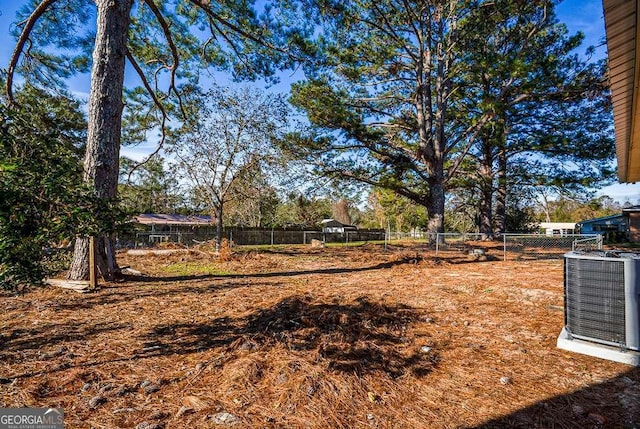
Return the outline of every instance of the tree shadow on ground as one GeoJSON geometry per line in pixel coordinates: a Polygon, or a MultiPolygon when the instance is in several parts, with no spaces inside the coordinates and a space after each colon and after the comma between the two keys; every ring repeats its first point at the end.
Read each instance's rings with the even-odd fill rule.
{"type": "Polygon", "coordinates": [[[257,282],[245,283],[233,281],[203,284],[199,283],[158,281],[154,283],[150,282],[136,285],[120,285],[103,287],[93,293],[72,296],[64,301],[59,301],[51,304],[57,311],[90,309],[96,306],[115,305],[125,302],[147,298],[168,298],[184,296],[191,294],[207,294],[244,287],[274,286],[274,283],[257,282]]]}
{"type": "Polygon", "coordinates": [[[128,275],[124,277],[127,282],[133,283],[156,282],[174,282],[179,281],[202,280],[218,278],[236,279],[255,278],[290,277],[305,275],[324,274],[331,275],[338,274],[355,273],[390,268],[401,265],[410,264],[414,264],[417,262],[416,258],[408,258],[410,257],[363,267],[340,267],[324,268],[308,270],[299,270],[251,273],[243,274],[204,274],[190,275],[168,276],[150,276],[142,275],[138,276],[128,275]]]}
{"type": "MultiPolygon", "coordinates": [[[[132,330],[131,323],[110,321],[104,322],[80,322],[74,321],[70,323],[57,324],[53,323],[40,324],[35,327],[18,328],[11,330],[7,330],[0,335],[0,361],[8,362],[12,365],[20,365],[25,364],[33,368],[37,362],[37,369],[15,374],[4,373],[0,375],[0,384],[10,383],[15,379],[32,377],[66,370],[74,367],[98,365],[106,362],[76,363],[78,356],[71,351],[74,345],[86,343],[94,337],[122,330],[132,330]]],[[[128,356],[118,360],[129,360],[128,356]]]]}
{"type": "Polygon", "coordinates": [[[353,273],[388,269],[399,265],[415,263],[415,259],[400,259],[402,260],[381,263],[369,266],[352,268],[342,267],[307,270],[286,271],[242,274],[212,274],[169,276],[160,277],[156,276],[126,276],[126,282],[99,288],[96,292],[79,295],[75,295],[64,301],[54,303],[56,310],[68,310],[89,309],[98,305],[109,305],[147,297],[157,298],[191,294],[211,293],[227,289],[234,289],[242,287],[273,286],[273,283],[260,282],[259,279],[268,279],[281,277],[285,278],[299,276],[321,274],[332,275],[353,273]],[[207,280],[217,280],[222,281],[205,285],[192,283],[207,280]]]}
{"type": "Polygon", "coordinates": [[[479,425],[466,429],[504,429],[508,428],[519,429],[565,428],[569,429],[626,428],[637,428],[640,423],[640,368],[631,368],[626,372],[608,381],[590,386],[564,395],[555,396],[522,409],[508,415],[496,418],[479,425]]]}
{"type": "Polygon", "coordinates": [[[0,383],[7,383],[15,379],[39,376],[78,367],[92,367],[109,363],[130,361],[165,356],[192,354],[217,349],[220,355],[232,359],[240,353],[263,351],[282,346],[294,352],[307,352],[311,360],[326,362],[328,369],[360,375],[381,371],[394,379],[408,373],[418,376],[427,375],[437,365],[439,358],[437,352],[423,353],[406,335],[407,329],[423,315],[415,309],[402,305],[385,305],[371,302],[364,298],[359,298],[353,303],[318,303],[306,296],[292,296],[284,299],[272,307],[239,318],[221,317],[205,323],[178,323],[157,326],[138,337],[143,341],[142,348],[129,355],[121,355],[116,358],[77,360],[84,357],[69,354],[74,344],[86,342],[93,337],[113,331],[127,330],[134,334],[135,330],[130,324],[121,322],[53,324],[24,329],[17,329],[6,335],[0,336],[1,358],[16,363],[42,361],[51,362],[44,367],[19,374],[5,374],[0,383]]]}
{"type": "Polygon", "coordinates": [[[437,353],[423,353],[410,345],[411,341],[405,334],[408,326],[416,321],[419,316],[418,311],[406,306],[390,306],[373,303],[364,298],[359,298],[354,304],[326,303],[313,303],[309,297],[294,296],[286,298],[274,306],[242,318],[234,319],[226,317],[214,319],[205,324],[173,324],[157,327],[151,332],[145,335],[144,340],[154,355],[188,354],[223,347],[227,350],[254,351],[282,345],[293,351],[308,351],[317,354],[317,359],[325,361],[330,369],[362,375],[373,372],[384,372],[395,379],[408,372],[421,376],[428,374],[438,362],[437,353]]]}
{"type": "MultiPolygon", "coordinates": [[[[40,351],[46,349],[50,349],[60,343],[69,343],[85,341],[91,337],[114,331],[131,328],[130,323],[108,321],[110,322],[82,323],[60,324],[41,324],[37,327],[19,328],[5,331],[0,337],[0,358],[4,358],[10,353],[36,351],[40,351]]],[[[13,356],[14,362],[17,357],[13,356]]],[[[42,355],[46,357],[46,352],[42,355]]]]}

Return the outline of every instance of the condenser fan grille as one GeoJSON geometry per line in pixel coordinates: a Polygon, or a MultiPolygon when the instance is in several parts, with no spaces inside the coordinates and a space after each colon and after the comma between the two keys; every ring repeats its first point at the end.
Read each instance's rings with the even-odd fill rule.
{"type": "Polygon", "coordinates": [[[572,335],[589,338],[615,344],[626,344],[625,331],[625,292],[624,261],[565,258],[565,314],[567,327],[572,335]]]}

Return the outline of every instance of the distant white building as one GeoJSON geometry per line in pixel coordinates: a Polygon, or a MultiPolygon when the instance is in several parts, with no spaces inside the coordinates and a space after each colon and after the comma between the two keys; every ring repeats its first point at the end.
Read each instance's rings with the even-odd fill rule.
{"type": "Polygon", "coordinates": [[[333,219],[325,219],[321,221],[322,227],[322,232],[327,233],[343,233],[347,231],[356,231],[358,227],[351,225],[347,225],[333,219]]]}
{"type": "Polygon", "coordinates": [[[542,222],[539,224],[539,228],[544,231],[546,235],[559,235],[564,236],[570,234],[575,234],[577,231],[577,224],[568,222],[542,222]]]}

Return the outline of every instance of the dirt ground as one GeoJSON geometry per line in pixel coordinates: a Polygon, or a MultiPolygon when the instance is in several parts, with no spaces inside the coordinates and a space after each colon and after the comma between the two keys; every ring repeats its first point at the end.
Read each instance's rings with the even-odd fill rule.
{"type": "Polygon", "coordinates": [[[119,262],[143,273],[88,294],[50,287],[17,296],[0,296],[0,407],[62,407],[68,428],[387,428],[640,428],[640,369],[560,350],[554,346],[563,324],[562,260],[500,261],[501,254],[491,249],[488,260],[472,258],[459,252],[435,256],[421,249],[406,247],[387,250],[372,244],[357,247],[320,248],[294,247],[226,254],[221,262],[204,249],[156,255],[119,255],[119,262]]]}

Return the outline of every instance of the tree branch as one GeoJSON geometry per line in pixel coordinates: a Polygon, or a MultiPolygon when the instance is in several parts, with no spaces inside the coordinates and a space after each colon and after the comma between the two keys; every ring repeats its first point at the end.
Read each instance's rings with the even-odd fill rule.
{"type": "MultiPolygon", "coordinates": [[[[287,50],[277,47],[260,38],[255,36],[239,27],[239,26],[224,18],[217,13],[209,6],[209,2],[206,0],[187,0],[196,6],[208,16],[219,23],[243,37],[260,45],[281,53],[290,54],[287,50]]],[[[224,36],[223,32],[219,33],[224,36]]],[[[226,35],[224,39],[227,39],[226,35]]]]}
{"type": "Polygon", "coordinates": [[[183,117],[186,117],[186,115],[180,94],[176,86],[176,75],[180,62],[178,50],[174,42],[170,27],[161,12],[152,0],[144,0],[145,4],[149,7],[159,23],[169,46],[173,60],[171,66],[169,67],[170,75],[170,84],[168,93],[174,92],[178,100],[178,104],[183,117]]]}
{"type": "Polygon", "coordinates": [[[24,48],[25,44],[28,40],[32,30],[39,18],[47,11],[49,7],[58,0],[43,0],[36,8],[28,18],[16,44],[16,46],[12,54],[8,70],[6,90],[7,97],[10,103],[17,104],[13,95],[13,79],[19,58],[24,48]]]}
{"type": "Polygon", "coordinates": [[[132,174],[136,169],[145,164],[162,149],[166,136],[166,122],[168,118],[168,115],[161,101],[157,97],[153,89],[146,78],[143,71],[129,50],[127,48],[126,54],[127,58],[139,76],[145,88],[160,111],[162,116],[161,123],[161,138],[155,150],[141,162],[133,166],[129,173],[128,180],[130,180],[132,174]]]}
{"type": "Polygon", "coordinates": [[[486,115],[474,126],[470,126],[459,138],[455,140],[454,144],[449,146],[446,151],[449,152],[455,144],[461,140],[465,136],[469,136],[469,134],[473,129],[473,132],[469,138],[469,140],[467,144],[463,150],[461,155],[457,159],[453,166],[448,170],[446,180],[447,182],[454,175],[469,151],[473,145],[478,134],[482,128],[489,120],[496,115],[492,114],[490,115],[486,115]]]}
{"type": "MultiPolygon", "coordinates": [[[[404,42],[404,40],[396,31],[393,25],[390,23],[386,13],[379,8],[377,2],[372,2],[373,7],[384,22],[388,29],[386,32],[391,35],[399,42],[404,42]]],[[[407,53],[414,61],[418,61],[419,59],[416,54],[411,51],[406,43],[403,43],[403,48],[407,53]]],[[[417,40],[420,41],[420,39],[417,40]]]]}
{"type": "Polygon", "coordinates": [[[213,29],[215,29],[223,38],[231,48],[234,52],[237,57],[245,66],[245,67],[250,68],[249,64],[247,62],[244,57],[234,43],[217,24],[211,17],[209,20],[210,24],[210,28],[213,35],[213,29]]]}
{"type": "Polygon", "coordinates": [[[180,61],[177,49],[173,40],[170,28],[164,17],[158,8],[152,0],[144,0],[144,2],[149,8],[155,16],[161,27],[170,49],[173,58],[173,62],[169,68],[171,74],[170,79],[170,91],[172,90],[177,93],[175,85],[176,70],[177,70],[180,61]]]}
{"type": "Polygon", "coordinates": [[[403,196],[418,204],[424,204],[423,197],[420,193],[413,191],[404,187],[391,185],[380,180],[376,180],[374,176],[366,177],[356,174],[346,170],[338,169],[331,170],[326,170],[324,174],[328,176],[337,175],[345,178],[350,179],[373,186],[391,190],[402,196],[403,196]]]}

